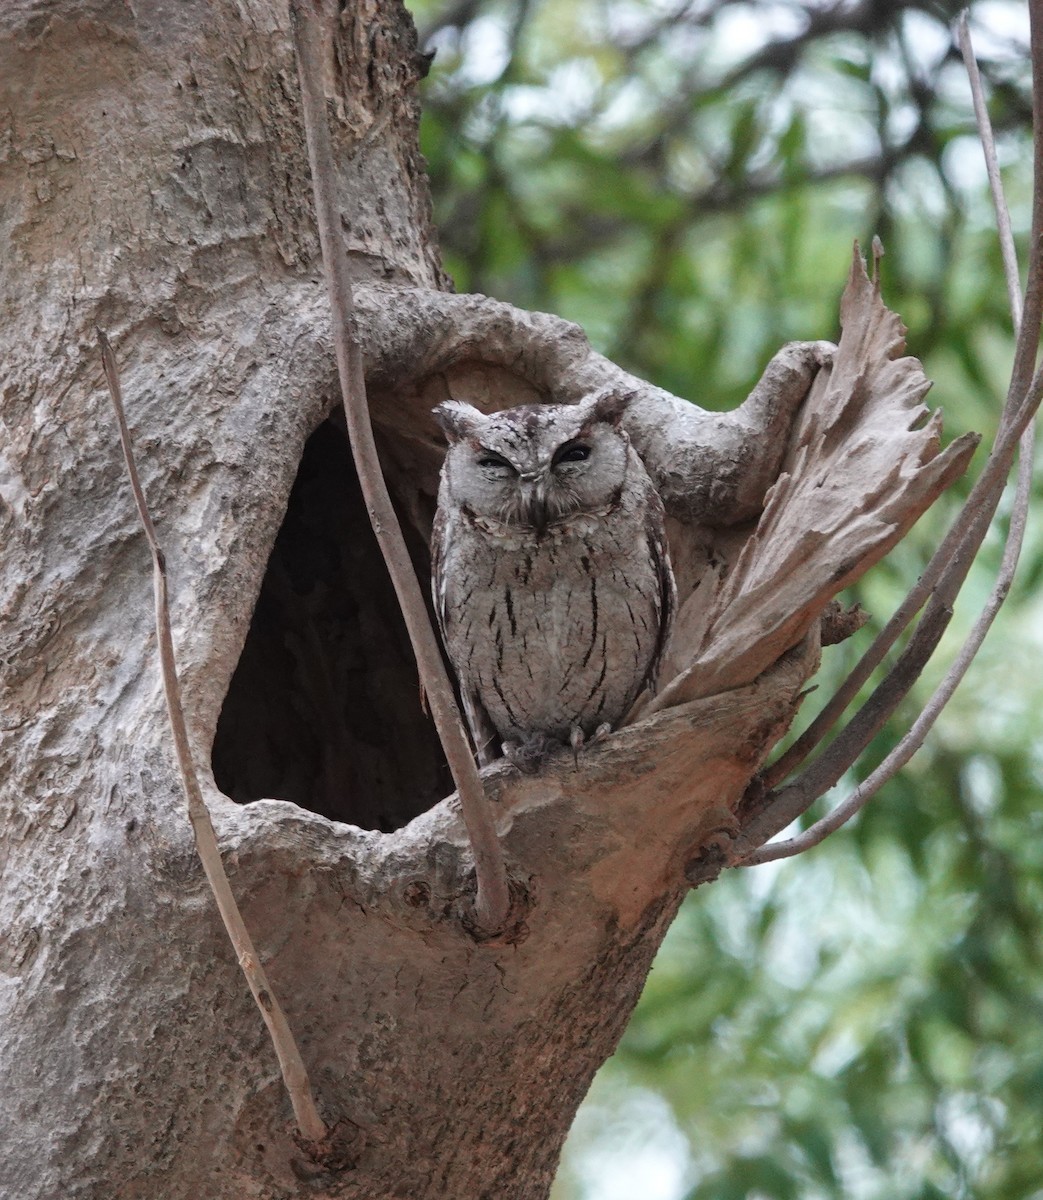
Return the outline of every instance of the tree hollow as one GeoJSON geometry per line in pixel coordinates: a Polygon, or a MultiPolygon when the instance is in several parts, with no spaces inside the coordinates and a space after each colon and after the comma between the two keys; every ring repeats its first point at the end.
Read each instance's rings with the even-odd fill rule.
{"type": "MultiPolygon", "coordinates": [[[[273,547],[245,643],[218,720],[212,759],[215,781],[225,794],[240,803],[264,799],[286,800],[332,819],[387,833],[399,828],[452,790],[451,778],[432,722],[421,709],[415,662],[401,613],[372,531],[339,410],[316,429],[306,443],[283,522],[273,547]]],[[[429,570],[426,544],[413,536],[410,548],[422,579],[429,570]]]]}

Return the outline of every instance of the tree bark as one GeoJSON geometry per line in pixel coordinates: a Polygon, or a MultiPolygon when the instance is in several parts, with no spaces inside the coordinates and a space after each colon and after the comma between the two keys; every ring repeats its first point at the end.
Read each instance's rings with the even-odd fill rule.
{"type": "MultiPolygon", "coordinates": [[[[736,806],[759,762],[791,721],[818,654],[817,617],[831,594],[887,549],[966,463],[967,443],[938,454],[936,423],[922,429],[918,367],[889,383],[885,401],[909,420],[893,432],[864,379],[853,387],[847,445],[867,412],[903,467],[882,482],[838,464],[833,499],[852,518],[822,532],[808,586],[793,589],[753,654],[744,633],[763,620],[757,596],[808,564],[748,536],[782,467],[771,522],[802,487],[826,417],[788,432],[816,371],[824,397],[832,351],[817,344],[786,350],[739,412],[716,418],[620,373],[562,321],[450,293],[439,264],[417,136],[416,86],[423,70],[410,20],[399,3],[330,5],[325,87],[339,159],[346,248],[360,282],[358,326],[385,466],[422,577],[441,447],[429,409],[448,393],[492,407],[613,387],[638,391],[629,430],[665,496],[682,592],[690,601],[674,673],[709,662],[713,695],[688,680],[670,706],[528,779],[499,763],[484,773],[523,917],[500,943],[478,943],[461,920],[473,883],[468,847],[440,749],[420,706],[414,667],[354,482],[342,432],[286,10],[277,0],[188,0],[180,4],[11,0],[0,13],[0,224],[4,233],[0,485],[0,788],[0,1060],[6,1103],[0,1134],[0,1195],[47,1198],[545,1197],[574,1111],[626,1024],[656,949],[686,890],[685,863],[737,831],[736,806]],[[148,558],[129,496],[94,339],[99,325],[115,345],[143,482],[169,564],[175,639],[195,752],[233,886],[337,1136],[340,1157],[316,1161],[295,1142],[273,1052],[222,931],[190,840],[156,664],[148,558]],[[744,650],[738,669],[712,657],[715,627],[744,650]]],[[[891,331],[880,361],[907,363],[891,331]]]]}

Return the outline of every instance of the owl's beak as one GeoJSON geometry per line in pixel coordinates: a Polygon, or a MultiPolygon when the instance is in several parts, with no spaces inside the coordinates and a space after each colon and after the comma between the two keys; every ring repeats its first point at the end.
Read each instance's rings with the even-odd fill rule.
{"type": "Polygon", "coordinates": [[[547,478],[541,473],[537,475],[522,474],[520,481],[521,491],[521,513],[523,522],[533,528],[539,536],[545,531],[548,520],[547,495],[547,478]]]}

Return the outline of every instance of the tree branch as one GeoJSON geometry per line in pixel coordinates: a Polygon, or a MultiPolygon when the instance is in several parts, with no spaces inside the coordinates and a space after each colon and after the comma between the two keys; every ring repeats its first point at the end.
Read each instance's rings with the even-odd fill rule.
{"type": "Polygon", "coordinates": [[[152,556],[156,630],[163,686],[174,745],[197,852],[238,961],[269,1032],[301,1136],[309,1143],[320,1143],[329,1133],[317,1111],[308,1074],[284,1013],[270,985],[233,894],[223,864],[215,833],[194,767],[182,703],[171,632],[165,562],[147,506],[132,451],[115,358],[105,333],[97,330],[104,370],[118,423],[120,440],[135,502],[152,556]]]}
{"type": "Polygon", "coordinates": [[[993,590],[958,656],[908,732],[877,768],[841,803],[827,815],[798,836],[764,846],[744,860],[740,865],[751,866],[794,856],[818,844],[852,818],[912,757],[921,746],[941,712],[948,703],[977,653],[1009,591],[1022,548],[1033,474],[1034,431],[1031,424],[1021,442],[1017,490],[1002,561],[993,590]]]}
{"type": "Polygon", "coordinates": [[[957,28],[958,38],[969,80],[976,119],[983,150],[997,224],[997,228],[1012,319],[1016,333],[1020,330],[1022,311],[1021,287],[1009,211],[1003,191],[994,137],[977,62],[973,50],[966,10],[960,15],[957,28]]]}
{"type": "Polygon", "coordinates": [[[557,403],[575,403],[604,388],[633,395],[623,422],[655,483],[670,514],[686,521],[729,526],[755,517],[779,468],[794,417],[814,378],[835,347],[825,342],[792,342],[774,355],[747,401],[731,412],[713,412],[698,408],[698,393],[687,401],[629,373],[593,349],[581,327],[554,315],[523,310],[481,295],[449,294],[426,289],[363,285],[358,290],[358,319],[368,376],[387,392],[411,387],[469,361],[478,360],[524,378],[547,399],[557,403]]]}
{"type": "Polygon", "coordinates": [[[510,899],[505,866],[493,819],[421,592],[379,462],[369,412],[362,355],[353,332],[354,304],[349,261],[339,232],[340,224],[333,160],[324,102],[319,88],[321,31],[315,0],[292,0],[291,7],[305,129],[312,175],[317,222],[331,310],[334,345],[352,453],[374,531],[389,570],[416,657],[420,679],[459,794],[464,821],[473,850],[477,888],[475,922],[485,936],[502,930],[509,914],[510,899]]]}
{"type": "MultiPolygon", "coordinates": [[[[796,855],[814,846],[856,814],[911,757],[920,746],[971,664],[1007,595],[1020,557],[1032,484],[1035,436],[1031,414],[1039,403],[1042,374],[1038,371],[1022,402],[1012,389],[1005,403],[996,444],[982,479],[995,466],[989,493],[989,523],[1005,484],[1006,473],[999,474],[1007,445],[1014,441],[1007,421],[1014,420],[1021,432],[1018,483],[1001,565],[993,589],[960,652],[910,730],[879,767],[841,804],[799,836],[758,849],[741,863],[747,867],[796,855]]],[[[994,206],[1015,332],[1021,344],[1022,312],[1018,272],[1008,211],[998,167],[995,145],[964,13],[960,20],[958,34],[968,73],[994,206]]],[[[827,763],[826,779],[836,773],[833,784],[853,761],[841,743],[848,734],[847,729],[796,786],[777,793],[776,802],[788,798],[772,816],[782,829],[818,796],[809,795],[827,763]]],[[[978,519],[968,527],[955,558],[964,562],[963,571],[947,570],[943,544],[927,569],[936,577],[935,598],[947,590],[954,599],[987,527],[983,512],[976,511],[973,491],[950,536],[970,511],[978,519]]],[[[765,775],[760,784],[780,777],[821,738],[854,694],[853,680],[865,670],[868,654],[800,740],[765,775]]],[[[889,681],[893,694],[908,692],[902,658],[866,707],[876,704],[889,681]]],[[[899,610],[908,610],[913,595],[927,593],[923,578],[899,610]]],[[[929,608],[906,653],[912,648],[925,624],[938,612],[929,608]]],[[[1039,45],[1041,30],[1033,30],[1035,67],[1040,66],[1039,45]]],[[[1037,123],[1036,164],[1038,170],[1040,137],[1037,123]]],[[[1033,244],[1033,256],[1038,268],[1039,242],[1033,244]]],[[[884,633],[897,624],[897,612],[884,633]]],[[[1041,94],[1034,77],[1034,98],[1041,94]]],[[[879,637],[870,652],[882,642],[879,637]]]]}
{"type": "MultiPolygon", "coordinates": [[[[974,492],[944,541],[932,557],[922,575],[845,681],[803,733],[761,776],[761,787],[772,788],[792,773],[828,733],[934,590],[965,536],[969,537],[975,550],[982,542],[1005,484],[1006,475],[993,472],[992,491],[980,497],[992,507],[974,505],[974,492]]],[[[968,72],[980,137],[983,147],[993,200],[1015,333],[1020,335],[1022,306],[1019,277],[1008,210],[1003,193],[992,131],[964,14],[960,21],[959,38],[968,72]]],[[[1037,194],[1041,185],[1039,141],[1037,136],[1035,157],[1037,194]]],[[[1028,439],[1022,447],[1022,457],[1031,443],[1028,439]]],[[[1004,414],[1010,409],[1009,395],[1004,414]]],[[[1034,97],[1039,90],[1034,82],[1034,97]]],[[[1026,433],[1026,440],[1035,435],[1026,433]]]]}

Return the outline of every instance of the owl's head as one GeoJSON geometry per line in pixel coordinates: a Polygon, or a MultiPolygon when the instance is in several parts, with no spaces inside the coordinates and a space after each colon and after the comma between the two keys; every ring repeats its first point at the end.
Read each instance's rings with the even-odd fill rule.
{"type": "Polygon", "coordinates": [[[630,396],[600,394],[575,405],[525,405],[487,415],[465,402],[449,401],[433,410],[449,441],[441,502],[466,509],[474,516],[541,534],[549,527],[578,514],[598,514],[619,503],[627,473],[635,456],[620,422],[630,396]]]}

